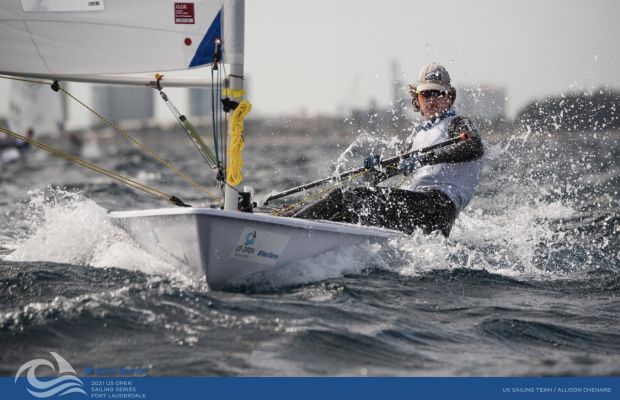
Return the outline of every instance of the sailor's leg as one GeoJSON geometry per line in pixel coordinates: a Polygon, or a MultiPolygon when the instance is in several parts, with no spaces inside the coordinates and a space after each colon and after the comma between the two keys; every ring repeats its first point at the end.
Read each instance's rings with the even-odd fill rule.
{"type": "Polygon", "coordinates": [[[410,234],[417,228],[421,228],[426,235],[434,231],[439,231],[447,238],[457,215],[456,208],[448,196],[437,190],[425,192],[415,192],[404,190],[380,187],[372,188],[356,188],[344,193],[344,203],[350,213],[355,213],[362,225],[378,226],[401,231],[410,234]]]}
{"type": "Polygon", "coordinates": [[[400,193],[406,191],[384,187],[372,187],[370,188],[356,188],[350,192],[344,194],[345,198],[345,204],[350,204],[352,209],[357,213],[360,223],[364,225],[384,227],[389,229],[400,230],[409,233],[415,229],[410,227],[410,217],[408,208],[409,200],[400,193]]]}
{"type": "Polygon", "coordinates": [[[388,227],[389,229],[392,226],[386,225],[384,216],[388,202],[390,189],[382,187],[358,187],[349,189],[343,193],[343,201],[346,213],[350,216],[349,219],[362,224],[362,225],[388,227]]]}
{"type": "Polygon", "coordinates": [[[327,196],[308,205],[296,212],[291,216],[295,218],[310,219],[318,219],[334,221],[343,221],[342,217],[343,205],[343,195],[341,189],[333,189],[327,196]]]}
{"type": "Polygon", "coordinates": [[[434,231],[439,231],[447,238],[458,213],[455,206],[448,196],[437,190],[418,192],[380,187],[359,187],[345,190],[335,189],[324,198],[312,203],[293,214],[292,217],[308,219],[318,219],[354,223],[370,226],[377,226],[402,231],[409,234],[413,233],[416,228],[421,228],[426,235],[434,231]]]}
{"type": "Polygon", "coordinates": [[[403,218],[404,231],[411,233],[416,227],[420,227],[426,235],[434,231],[440,231],[445,237],[449,236],[451,229],[458,214],[456,207],[449,197],[439,190],[418,192],[401,191],[402,198],[406,205],[404,209],[407,217],[403,218]]]}
{"type": "Polygon", "coordinates": [[[326,197],[310,204],[293,214],[292,217],[308,219],[318,219],[351,223],[361,223],[365,225],[378,225],[372,216],[377,205],[385,202],[382,192],[373,188],[357,187],[359,188],[336,189],[332,190],[326,197]]]}

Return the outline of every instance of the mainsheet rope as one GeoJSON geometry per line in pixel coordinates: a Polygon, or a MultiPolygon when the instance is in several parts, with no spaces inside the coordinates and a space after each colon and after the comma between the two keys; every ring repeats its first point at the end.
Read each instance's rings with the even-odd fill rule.
{"type": "Polygon", "coordinates": [[[324,189],[308,195],[304,197],[300,200],[292,204],[285,205],[278,209],[271,212],[270,214],[274,216],[281,216],[305,205],[310,201],[323,197],[328,193],[334,189],[338,187],[343,186],[347,184],[357,178],[362,176],[369,171],[363,171],[356,174],[350,176],[345,179],[336,181],[324,189]]]}

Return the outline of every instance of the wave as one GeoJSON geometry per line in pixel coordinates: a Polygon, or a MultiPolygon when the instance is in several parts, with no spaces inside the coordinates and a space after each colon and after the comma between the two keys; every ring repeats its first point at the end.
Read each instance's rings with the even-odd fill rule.
{"type": "Polygon", "coordinates": [[[571,349],[591,352],[595,351],[602,352],[620,352],[620,335],[614,332],[602,332],[600,328],[591,332],[586,330],[555,324],[530,320],[499,318],[491,318],[483,321],[481,325],[482,332],[505,344],[516,343],[530,347],[534,346],[546,348],[558,348],[571,349]]]}
{"type": "Polygon", "coordinates": [[[99,267],[118,267],[153,274],[174,274],[181,269],[170,260],[162,260],[150,254],[137,245],[125,231],[113,223],[106,210],[95,202],[78,193],[55,188],[49,188],[45,191],[34,191],[30,193],[31,197],[24,213],[26,217],[23,222],[27,227],[27,234],[17,240],[11,245],[12,253],[5,256],[5,260],[26,262],[39,261],[99,267]]]}

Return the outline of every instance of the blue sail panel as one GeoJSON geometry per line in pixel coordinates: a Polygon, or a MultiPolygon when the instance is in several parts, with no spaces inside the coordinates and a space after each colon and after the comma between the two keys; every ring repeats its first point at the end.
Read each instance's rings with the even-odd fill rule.
{"type": "MultiPolygon", "coordinates": [[[[221,17],[222,11],[220,10],[213,21],[210,26],[198,47],[194,56],[189,65],[190,68],[212,63],[214,58],[215,48],[215,39],[222,39],[221,30],[221,17]]],[[[222,61],[221,45],[220,45],[217,56],[218,60],[222,61]]]]}

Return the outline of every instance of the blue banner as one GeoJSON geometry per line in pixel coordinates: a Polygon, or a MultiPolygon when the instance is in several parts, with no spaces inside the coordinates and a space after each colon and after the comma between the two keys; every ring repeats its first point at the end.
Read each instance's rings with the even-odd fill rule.
{"type": "Polygon", "coordinates": [[[409,399],[475,399],[479,400],[492,399],[528,400],[533,399],[578,399],[597,400],[620,398],[620,377],[596,378],[461,378],[436,377],[422,378],[355,378],[351,377],[333,378],[268,377],[264,378],[220,377],[81,377],[65,376],[44,378],[40,377],[33,381],[25,377],[0,377],[0,398],[15,400],[43,398],[74,400],[87,398],[104,400],[121,399],[211,399],[234,400],[262,399],[277,400],[305,399],[312,400],[342,399],[369,400],[398,398],[409,399]]]}

